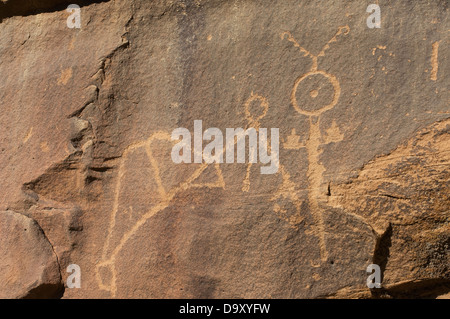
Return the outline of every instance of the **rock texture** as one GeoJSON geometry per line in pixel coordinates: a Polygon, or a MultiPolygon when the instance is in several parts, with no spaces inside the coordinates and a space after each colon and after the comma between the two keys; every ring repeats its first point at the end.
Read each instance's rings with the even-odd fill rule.
{"type": "Polygon", "coordinates": [[[62,296],[63,286],[57,257],[52,247],[39,226],[34,220],[22,215],[9,211],[0,213],[0,254],[2,257],[0,261],[0,279],[1,285],[0,298],[56,298],[62,296]]]}
{"type": "Polygon", "coordinates": [[[68,0],[0,1],[0,211],[0,297],[127,298],[424,298],[448,297],[450,289],[449,251],[450,189],[449,22],[448,1],[378,1],[381,8],[381,28],[367,28],[367,2],[357,1],[143,0],[77,1],[81,8],[81,29],[71,29],[66,26],[68,0]],[[194,120],[203,120],[203,128],[280,128],[279,171],[272,175],[260,175],[261,164],[174,164],[171,159],[171,131],[182,126],[192,131],[194,120]],[[368,289],[366,267],[373,262],[382,268],[382,289],[368,289]],[[79,264],[82,274],[81,289],[64,287],[68,264],[79,264]]]}

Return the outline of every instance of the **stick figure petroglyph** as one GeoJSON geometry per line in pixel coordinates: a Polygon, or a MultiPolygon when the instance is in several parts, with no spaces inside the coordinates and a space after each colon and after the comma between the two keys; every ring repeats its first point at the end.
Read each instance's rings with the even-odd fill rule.
{"type": "MultiPolygon", "coordinates": [[[[153,154],[153,143],[159,141],[172,142],[170,134],[166,132],[158,132],[151,135],[147,140],[129,145],[124,152],[120,160],[110,223],[100,263],[96,266],[96,278],[100,288],[111,292],[112,296],[116,295],[117,290],[116,283],[117,278],[116,259],[126,244],[139,229],[143,226],[146,221],[170,206],[171,202],[179,192],[201,187],[225,189],[225,184],[219,164],[214,164],[217,180],[209,183],[203,183],[197,182],[209,165],[205,163],[198,164],[198,168],[186,179],[169,188],[164,185],[160,170],[160,164],[153,154]],[[144,149],[149,163],[149,168],[156,186],[155,202],[150,208],[139,214],[130,206],[122,212],[120,208],[119,196],[127,168],[126,161],[129,156],[138,149],[144,149]],[[127,214],[131,222],[130,226],[117,225],[119,214],[127,214]],[[137,219],[132,221],[133,214],[137,219]]],[[[310,70],[296,79],[290,95],[292,105],[298,113],[309,117],[310,126],[308,138],[303,142],[293,128],[291,134],[284,143],[284,148],[290,150],[306,149],[308,156],[308,200],[314,223],[311,233],[319,238],[321,262],[326,261],[328,257],[325,234],[323,212],[324,198],[326,192],[322,191],[324,167],[320,162],[321,145],[328,143],[341,141],[343,138],[334,122],[331,130],[335,134],[322,134],[320,127],[320,116],[325,112],[335,107],[339,100],[341,90],[339,82],[335,76],[318,68],[318,58],[324,56],[331,43],[336,42],[339,36],[348,34],[350,30],[348,26],[340,27],[334,36],[322,49],[318,55],[314,55],[302,47],[298,43],[288,31],[281,34],[282,39],[286,38],[306,56],[311,58],[313,63],[310,70]],[[304,82],[316,78],[331,84],[333,96],[330,102],[313,109],[301,105],[296,96],[304,82]]],[[[282,181],[277,190],[270,199],[273,204],[273,210],[279,218],[284,220],[295,228],[305,219],[301,216],[301,208],[304,203],[297,186],[293,181],[288,169],[282,163],[278,163],[282,181]],[[284,206],[287,202],[292,208],[288,209],[284,206]]],[[[248,126],[260,131],[261,121],[269,111],[269,104],[266,98],[252,92],[244,105],[245,116],[248,126]],[[252,111],[251,105],[259,107],[257,112],[252,111]]],[[[248,163],[245,177],[243,181],[242,192],[248,192],[250,188],[250,173],[253,163],[248,163]]],[[[315,101],[320,101],[320,88],[309,91],[310,97],[315,101]]]]}
{"type": "MultiPolygon", "coordinates": [[[[273,209],[275,213],[279,218],[284,220],[289,223],[292,227],[296,228],[303,220],[301,216],[301,206],[303,202],[300,198],[295,184],[291,179],[291,177],[285,168],[281,163],[278,163],[279,169],[278,174],[281,174],[282,178],[282,183],[276,193],[272,197],[271,199],[274,203],[273,209]],[[277,202],[277,200],[286,201],[295,207],[294,212],[289,215],[287,209],[283,208],[282,204],[277,202]]],[[[266,98],[252,92],[251,95],[244,104],[246,118],[248,123],[248,127],[253,127],[258,131],[261,125],[260,121],[265,117],[269,109],[269,104],[266,98]],[[258,115],[251,111],[251,103],[258,103],[262,112],[258,115]]],[[[246,175],[243,182],[242,191],[247,193],[250,189],[250,174],[252,166],[251,161],[247,165],[246,175]]],[[[275,151],[267,143],[271,153],[275,151]]],[[[280,158],[277,155],[276,158],[280,158]]]]}
{"type": "MultiPolygon", "coordinates": [[[[304,144],[299,142],[294,130],[284,145],[285,149],[295,149],[306,148],[308,155],[308,179],[309,185],[308,198],[311,212],[315,224],[311,232],[319,237],[319,241],[321,261],[324,262],[328,259],[328,252],[326,246],[325,230],[323,212],[320,204],[326,201],[322,198],[327,195],[323,189],[323,174],[325,170],[324,166],[320,163],[320,157],[321,153],[320,146],[325,143],[336,142],[341,141],[343,137],[339,135],[323,136],[320,127],[320,116],[325,112],[335,107],[338,102],[341,92],[340,84],[336,77],[318,68],[318,58],[325,56],[326,51],[330,48],[330,44],[337,41],[337,38],[341,35],[346,35],[351,31],[348,26],[339,27],[337,32],[333,37],[322,49],[318,55],[314,55],[300,45],[288,31],[282,33],[281,38],[289,41],[306,56],[312,59],[312,65],[310,70],[296,79],[291,94],[291,104],[298,113],[309,117],[310,126],[309,131],[309,136],[304,144]],[[309,109],[300,105],[297,98],[297,92],[301,84],[307,80],[313,78],[321,78],[330,83],[334,92],[331,102],[314,109],[309,109]]],[[[310,90],[310,97],[315,101],[319,94],[319,90],[310,90]]]]}
{"type": "MultiPolygon", "coordinates": [[[[247,120],[247,128],[254,128],[258,132],[261,125],[260,122],[266,115],[269,108],[269,104],[266,98],[252,92],[251,91],[251,96],[247,100],[244,105],[245,111],[245,116],[247,120]],[[252,114],[251,109],[251,104],[259,102],[259,107],[260,105],[262,111],[261,114],[257,115],[252,114]]],[[[250,161],[247,165],[246,174],[243,184],[242,191],[244,192],[248,192],[250,188],[250,172],[252,167],[252,163],[250,161]]],[[[252,149],[252,153],[249,157],[254,157],[255,149],[252,149]]]]}
{"type": "Polygon", "coordinates": [[[139,229],[143,226],[146,221],[165,209],[169,206],[171,201],[179,192],[194,188],[199,188],[203,187],[212,188],[224,188],[225,184],[219,164],[215,164],[215,167],[217,180],[211,183],[202,183],[196,182],[205,171],[209,165],[205,163],[199,164],[199,167],[184,181],[169,189],[164,187],[159,164],[153,153],[152,144],[157,141],[164,141],[172,143],[170,134],[163,132],[157,132],[150,136],[147,140],[133,144],[127,147],[122,155],[118,170],[118,179],[116,183],[115,194],[109,228],[104,247],[101,261],[96,268],[96,276],[97,282],[100,288],[111,292],[112,296],[115,296],[117,289],[116,285],[117,273],[115,262],[118,255],[124,246],[139,229]],[[116,229],[117,217],[121,213],[128,215],[134,213],[131,206],[123,212],[119,210],[119,197],[124,176],[127,169],[126,164],[126,160],[132,153],[139,149],[144,149],[150,165],[150,170],[156,183],[158,199],[154,206],[141,215],[137,221],[128,228],[121,225],[126,230],[116,229]],[[119,241],[112,243],[113,235],[119,234],[119,241]],[[109,284],[104,279],[105,277],[109,277],[109,284]]]}

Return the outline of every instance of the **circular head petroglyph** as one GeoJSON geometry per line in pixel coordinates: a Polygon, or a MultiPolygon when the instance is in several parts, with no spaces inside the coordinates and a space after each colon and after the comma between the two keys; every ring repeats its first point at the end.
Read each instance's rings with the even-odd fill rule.
{"type": "MultiPolygon", "coordinates": [[[[339,83],[337,79],[334,75],[329,74],[324,71],[318,70],[320,71],[312,71],[305,74],[301,76],[295,81],[294,86],[292,90],[291,97],[291,101],[293,106],[298,113],[309,116],[318,116],[323,113],[333,108],[337,103],[339,99],[341,90],[339,83]],[[321,107],[316,110],[307,110],[300,107],[296,96],[299,85],[304,81],[311,78],[316,75],[320,75],[330,82],[333,88],[334,92],[332,101],[328,104],[321,107]]],[[[320,93],[321,92],[315,89],[309,92],[309,96],[315,100],[320,93]]],[[[319,100],[316,101],[320,102],[319,100]]]]}
{"type": "Polygon", "coordinates": [[[255,94],[252,92],[250,97],[249,97],[245,103],[244,108],[245,106],[245,114],[247,121],[248,119],[249,124],[259,126],[259,121],[266,116],[267,113],[269,108],[269,104],[266,98],[257,94],[255,94]],[[259,103],[259,107],[260,109],[258,113],[256,112],[252,112],[251,108],[252,102],[259,103]]]}

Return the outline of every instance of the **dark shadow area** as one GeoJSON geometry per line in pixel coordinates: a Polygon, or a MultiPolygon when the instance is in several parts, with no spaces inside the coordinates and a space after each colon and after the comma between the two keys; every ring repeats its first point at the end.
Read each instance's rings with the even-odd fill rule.
{"type": "Polygon", "coordinates": [[[392,235],[392,227],[393,226],[389,225],[385,232],[379,239],[377,242],[374,252],[373,261],[373,263],[379,265],[381,270],[381,282],[383,282],[384,277],[383,279],[384,272],[386,268],[387,263],[390,256],[390,248],[392,245],[391,239],[392,235]]]}
{"type": "Polygon", "coordinates": [[[61,283],[59,284],[44,284],[37,287],[29,291],[27,295],[22,298],[24,299],[61,299],[64,293],[65,289],[64,285],[61,283]]]}
{"type": "Polygon", "coordinates": [[[435,299],[440,296],[446,294],[450,292],[450,280],[446,279],[426,279],[422,280],[408,282],[400,284],[387,288],[376,289],[379,290],[375,293],[376,294],[372,293],[372,298],[375,299],[435,299]]]}
{"type": "Polygon", "coordinates": [[[78,1],[70,0],[72,1],[64,0],[10,0],[5,3],[0,2],[0,24],[3,19],[15,16],[26,16],[49,12],[59,11],[64,10],[71,4],[76,4],[81,7],[97,3],[107,2],[111,0],[76,0],[78,1]]]}
{"type": "Polygon", "coordinates": [[[406,283],[397,285],[386,290],[389,295],[393,298],[398,299],[434,299],[439,296],[450,292],[450,280],[442,279],[430,279],[422,281],[406,283]]]}
{"type": "MultiPolygon", "coordinates": [[[[381,282],[383,282],[384,276],[384,272],[386,268],[387,263],[390,256],[390,248],[392,245],[391,237],[392,239],[392,225],[389,225],[385,232],[377,241],[374,251],[373,259],[373,263],[380,266],[381,274],[381,282]]],[[[378,289],[374,288],[375,289],[371,289],[372,298],[381,298],[386,292],[382,289],[378,289]]]]}

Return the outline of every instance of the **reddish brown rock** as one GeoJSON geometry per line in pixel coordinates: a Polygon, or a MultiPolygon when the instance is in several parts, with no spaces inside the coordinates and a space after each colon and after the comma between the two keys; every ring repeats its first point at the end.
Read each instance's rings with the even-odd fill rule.
{"type": "MultiPolygon", "coordinates": [[[[65,289],[63,298],[174,298],[305,298],[436,297],[449,292],[449,122],[449,35],[448,4],[444,1],[384,1],[381,29],[367,28],[367,4],[360,1],[294,1],[148,0],[81,1],[81,29],[67,28],[66,1],[33,1],[7,0],[0,7],[0,210],[12,210],[33,218],[42,228],[61,263],[60,276],[67,279],[66,267],[72,263],[80,266],[82,273],[81,289],[65,289]],[[260,175],[261,164],[174,164],[171,159],[171,131],[182,126],[193,132],[193,120],[202,120],[205,128],[280,128],[279,171],[272,175],[260,175]],[[374,262],[381,266],[384,288],[378,291],[366,288],[366,267],[374,262]]],[[[0,240],[19,235],[10,230],[0,232],[0,240]]],[[[42,251],[34,251],[35,258],[46,258],[42,251]]]]}
{"type": "Polygon", "coordinates": [[[45,236],[42,230],[35,221],[21,214],[15,213],[11,211],[0,212],[0,281],[1,285],[0,294],[0,298],[59,298],[62,294],[64,290],[64,286],[61,281],[60,270],[57,258],[50,243],[45,236]]]}

